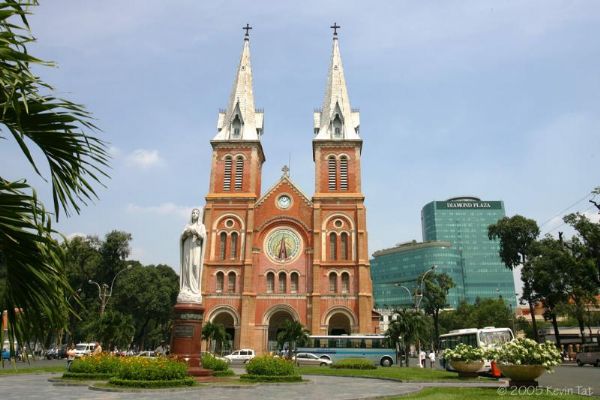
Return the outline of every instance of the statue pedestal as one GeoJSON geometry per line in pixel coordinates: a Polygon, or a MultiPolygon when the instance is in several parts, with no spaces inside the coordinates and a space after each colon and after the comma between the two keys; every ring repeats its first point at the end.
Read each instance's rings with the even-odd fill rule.
{"type": "Polygon", "coordinates": [[[186,361],[188,365],[188,371],[190,375],[198,377],[204,377],[212,375],[213,371],[202,368],[201,359],[201,342],[202,322],[204,314],[204,308],[201,304],[187,303],[177,303],[174,308],[174,318],[171,339],[171,354],[186,361]]]}

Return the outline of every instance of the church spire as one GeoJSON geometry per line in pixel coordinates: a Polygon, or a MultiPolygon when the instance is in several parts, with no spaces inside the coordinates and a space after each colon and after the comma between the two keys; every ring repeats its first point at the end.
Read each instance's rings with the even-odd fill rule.
{"type": "Polygon", "coordinates": [[[227,108],[226,110],[219,112],[217,127],[218,131],[213,140],[220,141],[258,141],[263,131],[263,112],[255,110],[253,91],[253,83],[250,59],[249,32],[251,28],[248,23],[243,29],[246,31],[244,41],[242,53],[227,108]]]}
{"type": "Polygon", "coordinates": [[[314,140],[361,140],[359,136],[359,130],[360,120],[358,111],[353,111],[350,104],[342,63],[339,45],[337,29],[341,27],[335,23],[331,28],[334,29],[332,57],[328,75],[328,82],[326,88],[322,109],[314,113],[314,126],[315,136],[314,140]]]}

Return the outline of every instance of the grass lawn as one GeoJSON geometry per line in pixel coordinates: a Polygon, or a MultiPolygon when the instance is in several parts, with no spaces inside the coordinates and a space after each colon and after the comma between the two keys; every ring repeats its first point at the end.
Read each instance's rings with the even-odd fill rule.
{"type": "MultiPolygon", "coordinates": [[[[449,381],[454,382],[463,381],[466,379],[459,379],[457,373],[434,369],[406,367],[379,367],[374,370],[335,369],[327,367],[315,367],[301,367],[297,368],[298,374],[324,375],[337,376],[362,377],[383,378],[404,381],[414,381],[418,382],[437,381],[449,381]]],[[[465,380],[472,381],[478,380],[487,381],[495,381],[490,378],[474,378],[465,380]]]]}
{"type": "Polygon", "coordinates": [[[6,366],[2,369],[0,369],[0,375],[23,374],[51,373],[58,373],[65,372],[66,368],[63,366],[42,366],[44,367],[32,365],[27,367],[19,366],[16,368],[6,366]]]}
{"type": "MultiPolygon", "coordinates": [[[[516,388],[513,392],[510,388],[502,388],[498,389],[494,388],[426,388],[418,393],[405,396],[391,397],[388,399],[407,400],[415,399],[422,400],[457,400],[504,399],[528,399],[545,400],[549,399],[578,400],[582,400],[584,397],[574,394],[557,393],[552,393],[553,388],[548,390],[541,388],[528,388],[529,394],[518,394],[516,388]]],[[[522,393],[526,392],[523,388],[522,393]]]]}

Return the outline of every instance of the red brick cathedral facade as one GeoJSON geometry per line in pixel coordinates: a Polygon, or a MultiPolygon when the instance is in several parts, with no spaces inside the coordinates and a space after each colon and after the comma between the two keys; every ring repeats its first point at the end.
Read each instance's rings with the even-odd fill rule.
{"type": "Polygon", "coordinates": [[[372,308],[372,286],[367,245],[366,212],[361,186],[361,156],[362,140],[359,135],[359,113],[350,106],[336,34],[323,107],[314,114],[313,156],[315,164],[315,193],[310,199],[290,179],[285,166],[281,179],[265,192],[261,193],[261,173],[265,157],[261,143],[263,130],[263,112],[255,110],[248,36],[244,41],[243,51],[227,109],[219,113],[216,137],[210,142],[213,147],[210,184],[204,215],[207,237],[202,284],[205,320],[223,324],[233,340],[233,348],[253,348],[260,353],[274,350],[277,333],[284,321],[290,319],[301,322],[313,334],[373,333],[372,308]]]}

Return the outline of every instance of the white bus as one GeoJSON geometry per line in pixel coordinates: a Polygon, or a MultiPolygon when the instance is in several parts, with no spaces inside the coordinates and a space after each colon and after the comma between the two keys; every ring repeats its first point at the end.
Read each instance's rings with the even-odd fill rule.
{"type": "Polygon", "coordinates": [[[320,358],[328,359],[334,362],[346,358],[365,358],[371,360],[374,365],[379,365],[387,367],[392,365],[397,362],[396,353],[395,349],[387,346],[387,342],[385,336],[379,335],[315,335],[309,337],[308,343],[304,346],[299,346],[296,353],[312,353],[316,355],[320,358]]]}
{"type": "MultiPolygon", "coordinates": [[[[452,349],[461,343],[469,345],[473,347],[497,347],[514,340],[514,336],[512,330],[508,328],[483,327],[482,329],[474,328],[454,330],[446,334],[440,335],[438,348],[441,353],[440,358],[440,364],[448,370],[452,370],[449,365],[443,357],[443,351],[446,349],[452,349]]],[[[490,361],[486,361],[483,368],[479,372],[488,372],[491,368],[490,361]]]]}

